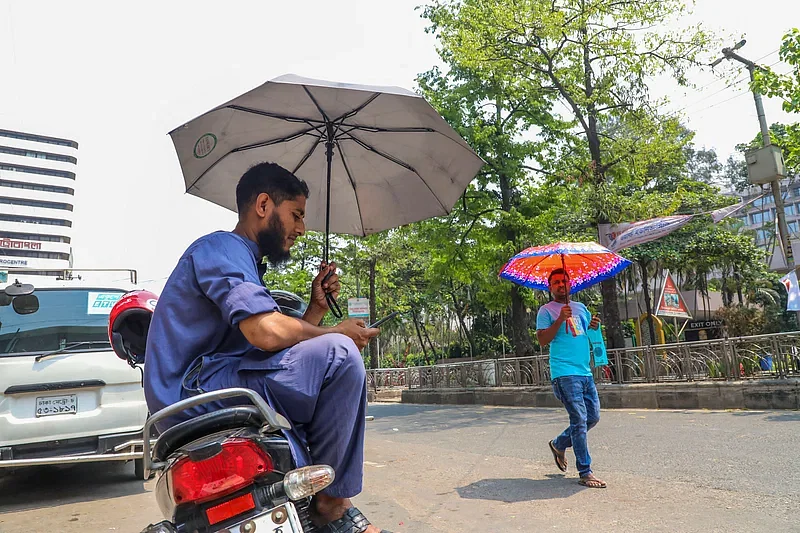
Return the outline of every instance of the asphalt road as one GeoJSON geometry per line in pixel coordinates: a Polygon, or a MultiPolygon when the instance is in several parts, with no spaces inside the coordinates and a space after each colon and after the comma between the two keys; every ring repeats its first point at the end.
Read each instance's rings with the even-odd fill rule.
{"type": "MultiPolygon", "coordinates": [[[[567,425],[566,414],[556,409],[426,406],[374,403],[368,411],[376,419],[368,424],[364,493],[354,500],[375,524],[395,532],[489,533],[512,531],[538,531],[777,532],[800,531],[800,412],[603,411],[601,423],[589,435],[595,473],[610,484],[607,490],[586,489],[578,485],[574,467],[565,476],[556,469],[546,443],[567,425]]],[[[23,470],[9,476],[0,472],[0,533],[56,532],[99,532],[138,533],[147,523],[161,520],[151,492],[153,484],[132,480],[133,465],[103,464],[65,468],[52,467],[23,470]]]]}

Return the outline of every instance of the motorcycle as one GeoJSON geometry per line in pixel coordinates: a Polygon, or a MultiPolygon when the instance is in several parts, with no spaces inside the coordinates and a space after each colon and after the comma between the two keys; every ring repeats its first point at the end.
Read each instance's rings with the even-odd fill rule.
{"type": "Polygon", "coordinates": [[[155,495],[165,521],[147,526],[141,533],[311,533],[319,531],[310,519],[311,497],[331,484],[336,474],[329,465],[314,465],[296,469],[289,443],[280,431],[291,429],[289,421],[274,410],[254,391],[242,388],[232,388],[199,394],[162,409],[149,417],[143,431],[144,462],[145,476],[149,479],[152,473],[157,476],[155,495]],[[189,408],[231,398],[246,398],[250,404],[223,408],[187,420],[171,427],[159,435],[152,447],[148,437],[157,422],[174,416],[189,408]]]}

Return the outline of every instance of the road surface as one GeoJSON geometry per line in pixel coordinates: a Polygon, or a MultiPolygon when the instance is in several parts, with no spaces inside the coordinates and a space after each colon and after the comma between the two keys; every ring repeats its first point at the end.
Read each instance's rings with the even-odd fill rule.
{"type": "MultiPolygon", "coordinates": [[[[753,412],[604,410],[600,424],[590,434],[590,444],[596,475],[610,483],[606,490],[586,489],[577,484],[573,456],[568,452],[571,470],[564,476],[555,467],[546,443],[567,425],[567,415],[559,409],[510,408],[373,404],[368,411],[376,419],[368,424],[364,493],[354,500],[374,523],[393,532],[437,532],[474,533],[555,531],[684,532],[800,532],[800,412],[753,412]]],[[[19,471],[11,476],[0,474],[0,533],[60,532],[71,533],[97,532],[138,533],[147,523],[161,520],[152,494],[153,482],[144,483],[131,480],[133,465],[104,464],[63,468],[50,467],[19,471]]]]}

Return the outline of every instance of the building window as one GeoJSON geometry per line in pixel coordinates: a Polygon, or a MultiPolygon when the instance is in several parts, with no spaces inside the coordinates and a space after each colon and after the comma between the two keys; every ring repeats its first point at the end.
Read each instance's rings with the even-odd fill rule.
{"type": "Polygon", "coordinates": [[[23,165],[13,165],[0,162],[0,170],[4,170],[18,172],[23,172],[31,174],[45,175],[66,178],[75,180],[75,173],[72,172],[41,168],[37,167],[31,167],[23,165]]]}
{"type": "Polygon", "coordinates": [[[795,233],[798,231],[798,222],[796,221],[792,221],[794,222],[789,222],[787,225],[790,232],[795,233]]]}
{"type": "Polygon", "coordinates": [[[63,194],[74,195],[74,189],[66,187],[38,184],[27,182],[20,182],[0,179],[0,187],[5,187],[39,191],[59,193],[63,194]]]}
{"type": "Polygon", "coordinates": [[[795,204],[785,204],[785,207],[784,205],[786,215],[788,215],[792,216],[796,214],[796,211],[795,204]]]}
{"type": "Polygon", "coordinates": [[[0,231],[0,239],[9,239],[33,241],[44,242],[53,242],[71,244],[71,238],[66,236],[43,234],[24,233],[0,231]]]}
{"type": "Polygon", "coordinates": [[[71,156],[46,152],[35,151],[5,146],[0,145],[0,153],[40,159],[44,159],[70,163],[74,164],[78,163],[76,157],[71,156]]]}
{"type": "Polygon", "coordinates": [[[770,231],[759,229],[761,230],[757,230],[757,237],[756,241],[758,245],[764,244],[766,243],[770,235],[770,231]]]}
{"type": "Polygon", "coordinates": [[[58,209],[62,210],[73,211],[73,205],[65,203],[36,200],[22,199],[16,198],[0,197],[0,204],[23,206],[39,208],[58,209]]]}
{"type": "Polygon", "coordinates": [[[23,216],[0,213],[0,221],[14,222],[26,224],[36,224],[60,226],[72,227],[72,222],[68,220],[47,218],[31,216],[23,216]]]}
{"type": "Polygon", "coordinates": [[[77,149],[78,147],[78,143],[70,140],[44,136],[0,129],[0,137],[4,137],[27,141],[63,146],[69,147],[77,149]]]}
{"type": "Polygon", "coordinates": [[[55,252],[37,251],[13,249],[6,249],[0,248],[0,255],[7,257],[23,257],[32,258],[49,259],[64,260],[68,261],[70,257],[70,253],[55,252]]]}

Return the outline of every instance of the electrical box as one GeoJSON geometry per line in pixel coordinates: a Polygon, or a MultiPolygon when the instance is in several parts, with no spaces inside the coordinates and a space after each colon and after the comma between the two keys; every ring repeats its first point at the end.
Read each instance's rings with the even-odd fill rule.
{"type": "Polygon", "coordinates": [[[745,154],[749,181],[755,185],[760,185],[785,178],[785,167],[781,149],[777,146],[771,145],[766,147],[750,151],[745,154]]]}

